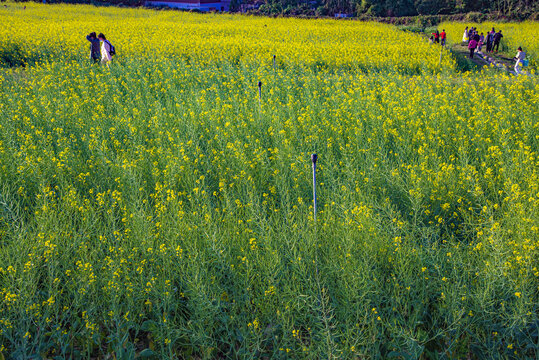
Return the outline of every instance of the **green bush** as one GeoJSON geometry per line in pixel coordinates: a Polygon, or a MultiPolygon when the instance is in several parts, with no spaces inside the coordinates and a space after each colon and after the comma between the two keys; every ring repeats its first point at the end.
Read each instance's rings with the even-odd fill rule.
{"type": "Polygon", "coordinates": [[[472,22],[482,22],[487,20],[487,15],[482,13],[476,12],[469,12],[471,13],[467,13],[465,17],[465,21],[472,22]]]}

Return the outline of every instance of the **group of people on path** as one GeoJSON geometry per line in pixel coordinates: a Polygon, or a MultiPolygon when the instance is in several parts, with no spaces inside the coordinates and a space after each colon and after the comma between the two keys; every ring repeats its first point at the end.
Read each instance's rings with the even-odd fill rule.
{"type": "Polygon", "coordinates": [[[97,63],[101,62],[101,64],[109,66],[115,53],[115,48],[105,36],[102,32],[98,35],[94,32],[93,32],[86,36],[86,38],[90,43],[90,58],[93,63],[97,63]]]}
{"type": "Polygon", "coordinates": [[[497,33],[494,28],[486,34],[486,38],[483,32],[479,34],[477,28],[473,27],[470,28],[466,27],[463,36],[463,42],[468,44],[468,48],[470,51],[470,58],[473,58],[475,50],[482,51],[483,46],[486,44],[486,53],[498,52],[500,43],[503,37],[501,29],[497,33]]]}
{"type": "MultiPolygon", "coordinates": [[[[463,35],[463,43],[468,43],[468,48],[470,52],[469,57],[473,59],[475,51],[481,52],[483,47],[486,43],[486,53],[491,53],[498,52],[501,40],[503,37],[502,30],[496,31],[494,27],[489,31],[485,37],[484,33],[479,34],[476,27],[471,27],[470,29],[467,26],[463,35]]],[[[520,46],[514,59],[516,61],[514,70],[517,75],[521,73],[522,66],[527,64],[525,60],[526,55],[520,46]]]]}

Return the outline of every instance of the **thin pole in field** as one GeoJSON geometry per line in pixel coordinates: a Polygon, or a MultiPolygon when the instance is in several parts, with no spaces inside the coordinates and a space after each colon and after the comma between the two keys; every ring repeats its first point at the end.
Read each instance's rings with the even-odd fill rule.
{"type": "Polygon", "coordinates": [[[316,223],[317,209],[317,204],[316,185],[316,165],[317,159],[318,157],[316,153],[315,153],[311,155],[312,166],[313,172],[313,206],[314,220],[316,223]]]}
{"type": "Polygon", "coordinates": [[[443,46],[440,46],[441,50],[440,48],[440,53],[439,66],[441,67],[442,62],[443,46]]]}
{"type": "Polygon", "coordinates": [[[259,96],[259,104],[261,104],[261,94],[262,82],[260,81],[258,82],[259,96]]]}
{"type": "Polygon", "coordinates": [[[330,360],[334,358],[332,350],[333,346],[334,346],[331,337],[331,321],[332,317],[331,308],[329,304],[328,296],[326,294],[326,288],[323,287],[322,280],[319,272],[318,257],[319,246],[317,236],[317,224],[316,220],[317,208],[316,181],[316,164],[318,157],[316,153],[312,153],[311,157],[313,172],[313,200],[314,208],[313,206],[314,216],[314,248],[315,278],[319,293],[318,304],[320,307],[320,317],[324,325],[327,348],[327,358],[330,360]]]}
{"type": "Polygon", "coordinates": [[[273,58],[273,68],[275,72],[276,66],[276,56],[274,53],[273,58]]]}

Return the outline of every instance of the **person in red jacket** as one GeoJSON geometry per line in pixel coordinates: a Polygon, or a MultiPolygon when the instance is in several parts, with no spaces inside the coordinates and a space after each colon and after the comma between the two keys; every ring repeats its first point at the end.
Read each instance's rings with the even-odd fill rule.
{"type": "Polygon", "coordinates": [[[434,33],[431,34],[434,36],[434,41],[435,43],[439,43],[440,41],[440,34],[438,30],[434,33]]]}
{"type": "Polygon", "coordinates": [[[441,45],[444,46],[445,46],[446,42],[446,33],[444,28],[442,32],[440,35],[441,41],[441,45]]]}

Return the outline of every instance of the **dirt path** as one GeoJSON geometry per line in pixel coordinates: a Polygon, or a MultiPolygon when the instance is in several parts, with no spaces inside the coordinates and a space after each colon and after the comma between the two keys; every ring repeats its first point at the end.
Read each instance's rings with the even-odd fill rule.
{"type": "MultiPolygon", "coordinates": [[[[451,51],[455,54],[465,57],[476,65],[480,67],[487,65],[492,65],[499,69],[499,70],[508,72],[515,75],[514,68],[515,61],[511,58],[509,58],[499,53],[486,53],[486,51],[480,52],[475,52],[473,60],[469,58],[469,51],[466,44],[462,43],[458,43],[450,46],[451,51]]],[[[483,50],[486,48],[484,46],[483,50]]]]}

